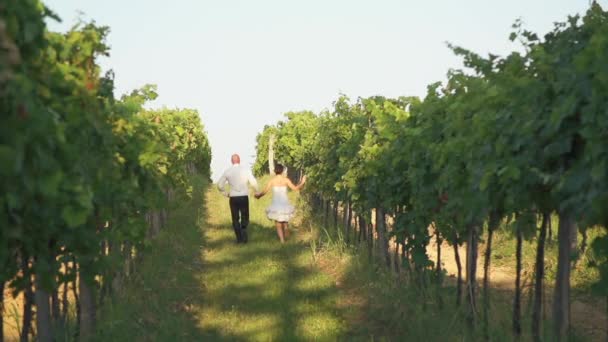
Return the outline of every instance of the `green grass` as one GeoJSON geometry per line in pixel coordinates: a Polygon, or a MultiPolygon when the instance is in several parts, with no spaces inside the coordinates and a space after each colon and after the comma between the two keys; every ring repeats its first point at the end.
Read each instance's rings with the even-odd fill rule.
{"type": "Polygon", "coordinates": [[[195,190],[192,198],[179,198],[180,205],[171,212],[168,225],[151,243],[144,252],[143,260],[136,265],[135,272],[125,285],[121,292],[116,294],[111,300],[105,302],[101,310],[96,341],[172,341],[201,340],[203,333],[195,310],[202,303],[204,292],[200,277],[205,272],[201,252],[204,247],[204,239],[201,229],[204,225],[205,211],[204,195],[207,185],[201,178],[195,178],[195,190]]]}
{"type": "Polygon", "coordinates": [[[205,271],[202,278],[205,286],[205,290],[201,319],[206,338],[221,340],[282,341],[336,340],[345,329],[337,304],[339,294],[331,278],[318,270],[312,263],[312,255],[304,232],[294,232],[285,245],[280,244],[272,222],[265,217],[264,208],[269,205],[270,198],[266,197],[261,200],[250,199],[251,223],[248,229],[250,242],[245,245],[237,245],[230,223],[228,201],[213,189],[208,195],[209,220],[205,233],[207,240],[204,256],[205,271]]]}
{"type": "Polygon", "coordinates": [[[340,339],[346,327],[341,308],[337,305],[341,295],[331,277],[322,272],[313,264],[308,232],[293,226],[291,237],[285,245],[280,245],[272,222],[265,217],[264,208],[269,205],[270,197],[260,200],[250,199],[251,223],[249,227],[249,244],[237,246],[231,226],[228,202],[214,187],[208,188],[198,181],[193,200],[182,199],[183,203],[173,214],[168,227],[153,241],[136,273],[124,290],[104,306],[100,319],[98,341],[173,341],[177,340],[200,341],[332,341],[340,339]]]}
{"type": "MultiPolygon", "coordinates": [[[[467,341],[484,340],[479,331],[471,333],[466,324],[464,305],[459,309],[455,304],[454,288],[449,281],[440,289],[431,284],[419,287],[402,280],[367,259],[365,251],[355,246],[347,246],[335,230],[319,227],[320,214],[301,204],[299,218],[291,223],[292,235],[284,246],[279,243],[273,223],[266,218],[264,210],[270,203],[270,195],[260,200],[250,199],[251,223],[249,227],[249,243],[245,245],[236,244],[230,221],[228,201],[214,188],[197,179],[193,199],[181,199],[179,207],[172,213],[169,225],[151,244],[136,271],[123,290],[103,306],[101,313],[97,341],[424,341],[467,341]],[[436,299],[440,293],[442,304],[436,299]]],[[[492,293],[490,327],[490,341],[512,341],[511,316],[512,292],[494,289],[492,293]]],[[[514,239],[505,232],[497,232],[494,248],[494,265],[510,267],[513,261],[514,239]]],[[[526,290],[523,311],[524,341],[529,340],[529,309],[526,290]]],[[[535,246],[527,242],[524,247],[525,265],[530,268],[535,246]]],[[[547,260],[551,262],[553,247],[548,247],[547,260]]],[[[290,193],[292,200],[297,203],[298,194],[290,193]]]]}

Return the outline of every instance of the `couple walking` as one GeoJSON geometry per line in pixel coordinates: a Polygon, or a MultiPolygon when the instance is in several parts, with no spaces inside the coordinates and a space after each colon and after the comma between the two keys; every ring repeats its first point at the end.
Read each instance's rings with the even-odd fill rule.
{"type": "Polygon", "coordinates": [[[271,220],[274,220],[279,240],[284,244],[288,222],[295,213],[295,208],[289,201],[287,195],[287,188],[297,191],[300,190],[306,181],[305,175],[298,185],[294,185],[285,174],[285,168],[279,164],[275,166],[275,175],[267,184],[263,191],[260,192],[257,182],[250,170],[244,166],[240,165],[240,158],[238,154],[234,154],[231,158],[232,166],[225,171],[218,182],[218,187],[229,199],[230,208],[233,228],[236,235],[237,243],[248,243],[247,227],[249,222],[249,186],[253,187],[256,191],[255,196],[257,200],[272,190],[272,201],[270,206],[266,210],[267,217],[271,220]],[[231,191],[225,192],[225,186],[227,182],[231,191]]]}

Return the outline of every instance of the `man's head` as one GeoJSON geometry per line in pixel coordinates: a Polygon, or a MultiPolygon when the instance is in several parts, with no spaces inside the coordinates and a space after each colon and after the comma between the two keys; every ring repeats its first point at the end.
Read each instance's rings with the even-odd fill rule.
{"type": "Polygon", "coordinates": [[[233,165],[238,164],[240,164],[240,156],[237,154],[233,154],[231,157],[231,162],[233,165]]]}

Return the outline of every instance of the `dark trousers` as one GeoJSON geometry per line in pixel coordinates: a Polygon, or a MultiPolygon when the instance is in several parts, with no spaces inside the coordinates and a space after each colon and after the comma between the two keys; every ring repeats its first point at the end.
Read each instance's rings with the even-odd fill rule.
{"type": "Polygon", "coordinates": [[[239,196],[235,197],[230,197],[229,201],[233,228],[237,238],[237,242],[241,242],[246,243],[248,240],[247,231],[246,229],[249,223],[249,205],[248,196],[239,196]]]}

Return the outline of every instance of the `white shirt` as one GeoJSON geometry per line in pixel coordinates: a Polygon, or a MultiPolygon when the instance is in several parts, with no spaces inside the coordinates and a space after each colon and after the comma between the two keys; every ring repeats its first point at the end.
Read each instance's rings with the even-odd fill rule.
{"type": "Polygon", "coordinates": [[[255,188],[256,192],[259,192],[258,184],[251,171],[247,168],[238,164],[234,164],[226,170],[218,181],[218,187],[220,191],[224,192],[224,187],[227,182],[230,186],[230,190],[229,197],[245,196],[249,196],[248,184],[255,188]]]}

